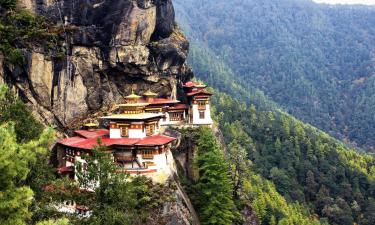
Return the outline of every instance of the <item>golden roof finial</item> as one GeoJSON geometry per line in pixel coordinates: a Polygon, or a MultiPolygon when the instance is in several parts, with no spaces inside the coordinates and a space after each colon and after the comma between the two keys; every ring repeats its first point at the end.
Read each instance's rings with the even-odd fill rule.
{"type": "Polygon", "coordinates": [[[149,97],[153,97],[157,96],[157,94],[153,92],[149,89],[147,89],[149,90],[144,93],[143,92],[143,96],[149,97]]]}
{"type": "Polygon", "coordinates": [[[132,88],[132,93],[124,98],[127,99],[138,99],[142,97],[140,96],[135,94],[133,89],[132,88]]]}
{"type": "Polygon", "coordinates": [[[205,88],[206,86],[202,81],[198,81],[195,86],[196,87],[201,88],[205,88]]]}
{"type": "Polygon", "coordinates": [[[89,123],[87,123],[82,126],[90,128],[99,126],[96,124],[98,123],[93,122],[95,121],[91,119],[87,122],[89,123]]]}

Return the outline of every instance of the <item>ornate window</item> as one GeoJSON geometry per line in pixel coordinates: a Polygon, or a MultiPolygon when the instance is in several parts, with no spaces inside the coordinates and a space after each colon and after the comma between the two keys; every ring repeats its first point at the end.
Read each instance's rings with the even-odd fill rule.
{"type": "Polygon", "coordinates": [[[183,120],[183,114],[178,112],[176,114],[176,112],[174,113],[170,113],[170,121],[179,121],[183,120]]]}
{"type": "Polygon", "coordinates": [[[206,109],[206,101],[198,101],[198,109],[202,109],[202,110],[206,109]]]}
{"type": "Polygon", "coordinates": [[[129,135],[129,130],[128,126],[121,126],[120,128],[121,136],[124,137],[128,137],[129,135]]]}
{"type": "Polygon", "coordinates": [[[153,150],[144,150],[140,151],[142,152],[142,158],[145,159],[153,159],[153,150]]]}
{"type": "Polygon", "coordinates": [[[149,136],[153,135],[155,132],[155,125],[153,124],[151,125],[147,125],[146,128],[146,135],[149,136]]]}
{"type": "Polygon", "coordinates": [[[199,111],[199,119],[205,119],[205,111],[199,111]]]}

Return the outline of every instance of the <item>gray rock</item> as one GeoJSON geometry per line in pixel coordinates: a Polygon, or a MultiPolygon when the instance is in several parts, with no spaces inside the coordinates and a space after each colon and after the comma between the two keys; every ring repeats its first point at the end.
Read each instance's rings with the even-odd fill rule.
{"type": "Polygon", "coordinates": [[[25,54],[28,62],[26,66],[1,65],[0,72],[1,77],[7,77],[6,81],[9,85],[14,86],[30,105],[34,112],[44,123],[57,125],[61,131],[66,132],[77,127],[82,123],[83,119],[102,112],[116,103],[123,101],[123,97],[131,92],[132,86],[138,93],[150,89],[156,92],[162,97],[175,97],[179,95],[175,85],[192,77],[191,69],[186,65],[189,44],[182,32],[174,24],[174,10],[171,0],[104,0],[99,2],[95,0],[64,0],[60,1],[42,0],[21,0],[20,4],[26,5],[29,10],[46,17],[51,21],[57,24],[64,25],[64,31],[61,35],[61,39],[65,40],[61,49],[65,49],[66,56],[58,58],[52,58],[40,48],[29,51],[25,54]]]}
{"type": "Polygon", "coordinates": [[[172,2],[172,0],[154,0],[154,4],[155,4],[157,8],[157,12],[156,29],[153,38],[156,40],[169,37],[169,35],[173,32],[175,25],[175,14],[172,2]]]}
{"type": "Polygon", "coordinates": [[[151,43],[150,48],[152,52],[157,66],[159,70],[163,71],[167,70],[171,70],[172,73],[178,73],[178,71],[184,63],[186,59],[188,54],[189,44],[186,38],[182,32],[177,27],[171,34],[168,38],[162,39],[156,42],[151,43]]]}
{"type": "Polygon", "coordinates": [[[52,61],[46,58],[44,54],[33,52],[31,55],[31,61],[29,69],[28,68],[29,73],[28,73],[30,81],[31,86],[34,92],[36,97],[40,103],[42,105],[47,108],[51,108],[51,99],[50,97],[52,89],[53,71],[52,65],[52,61]]]}

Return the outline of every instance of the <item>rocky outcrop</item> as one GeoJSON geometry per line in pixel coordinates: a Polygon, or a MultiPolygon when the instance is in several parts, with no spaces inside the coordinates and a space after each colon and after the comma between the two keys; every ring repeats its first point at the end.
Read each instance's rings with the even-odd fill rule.
{"type": "Polygon", "coordinates": [[[46,124],[56,125],[63,132],[73,129],[83,123],[83,119],[95,114],[99,114],[114,104],[119,102],[134,89],[138,94],[150,89],[163,97],[175,97],[179,94],[176,88],[182,81],[190,79],[192,75],[190,68],[185,63],[188,52],[189,44],[184,35],[175,24],[173,6],[171,0],[73,0],[52,1],[46,0],[23,0],[19,3],[24,6],[30,11],[45,16],[48,20],[61,27],[61,46],[62,53],[57,57],[53,57],[45,52],[40,48],[25,51],[27,64],[23,66],[3,65],[0,59],[1,74],[9,85],[14,86],[32,108],[37,116],[46,124]]]}
{"type": "Polygon", "coordinates": [[[200,223],[199,219],[191,202],[189,198],[185,192],[179,181],[180,179],[175,175],[172,180],[173,184],[175,185],[175,189],[173,193],[174,201],[165,203],[164,210],[163,214],[165,219],[165,225],[199,225],[200,223]]]}
{"type": "Polygon", "coordinates": [[[243,208],[240,213],[241,213],[242,221],[243,221],[242,225],[260,225],[261,223],[256,214],[254,210],[249,203],[248,203],[244,205],[243,208]]]}
{"type": "Polygon", "coordinates": [[[174,22],[175,18],[174,9],[172,4],[172,0],[154,0],[155,4],[158,6],[157,9],[157,13],[156,28],[157,32],[154,33],[154,38],[157,39],[167,38],[173,31],[174,29],[174,22]]]}
{"type": "Polygon", "coordinates": [[[29,74],[28,72],[31,87],[34,91],[35,96],[39,99],[41,104],[45,107],[50,107],[52,99],[49,97],[52,91],[53,85],[52,80],[53,82],[53,68],[51,60],[46,59],[44,55],[39,53],[33,52],[30,57],[30,61],[29,74]]]}
{"type": "MultiPolygon", "coordinates": [[[[175,24],[174,10],[171,0],[63,0],[59,1],[45,0],[20,0],[19,4],[31,12],[44,16],[52,23],[59,27],[61,42],[58,49],[59,53],[51,55],[49,51],[44,51],[42,45],[24,51],[26,61],[25,65],[15,65],[3,63],[4,58],[0,57],[0,81],[12,86],[29,105],[33,110],[35,116],[48,125],[55,125],[60,134],[66,134],[80,126],[87,119],[91,117],[95,118],[123,100],[124,96],[130,94],[133,88],[136,93],[142,93],[150,89],[161,97],[178,97],[182,82],[189,80],[193,75],[186,63],[189,46],[188,42],[184,35],[175,24]]],[[[191,203],[180,184],[177,176],[172,180],[176,184],[175,201],[164,206],[165,224],[178,224],[182,225],[199,224],[199,220],[191,203]]]]}

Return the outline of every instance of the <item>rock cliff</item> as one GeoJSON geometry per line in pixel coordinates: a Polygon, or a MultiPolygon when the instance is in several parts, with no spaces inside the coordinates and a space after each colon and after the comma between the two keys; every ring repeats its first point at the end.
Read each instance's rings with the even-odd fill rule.
{"type": "Polygon", "coordinates": [[[62,57],[52,57],[38,48],[26,51],[27,64],[23,66],[3,65],[0,58],[0,79],[14,87],[32,108],[36,115],[46,124],[54,125],[64,133],[82,124],[85,118],[102,113],[106,109],[118,102],[134,88],[138,94],[150,89],[163,97],[177,97],[179,84],[193,76],[191,70],[185,63],[189,46],[188,41],[175,23],[174,9],[171,0],[62,0],[58,1],[44,0],[21,0],[20,4],[32,12],[43,16],[53,23],[61,27],[61,45],[62,57]]]}

